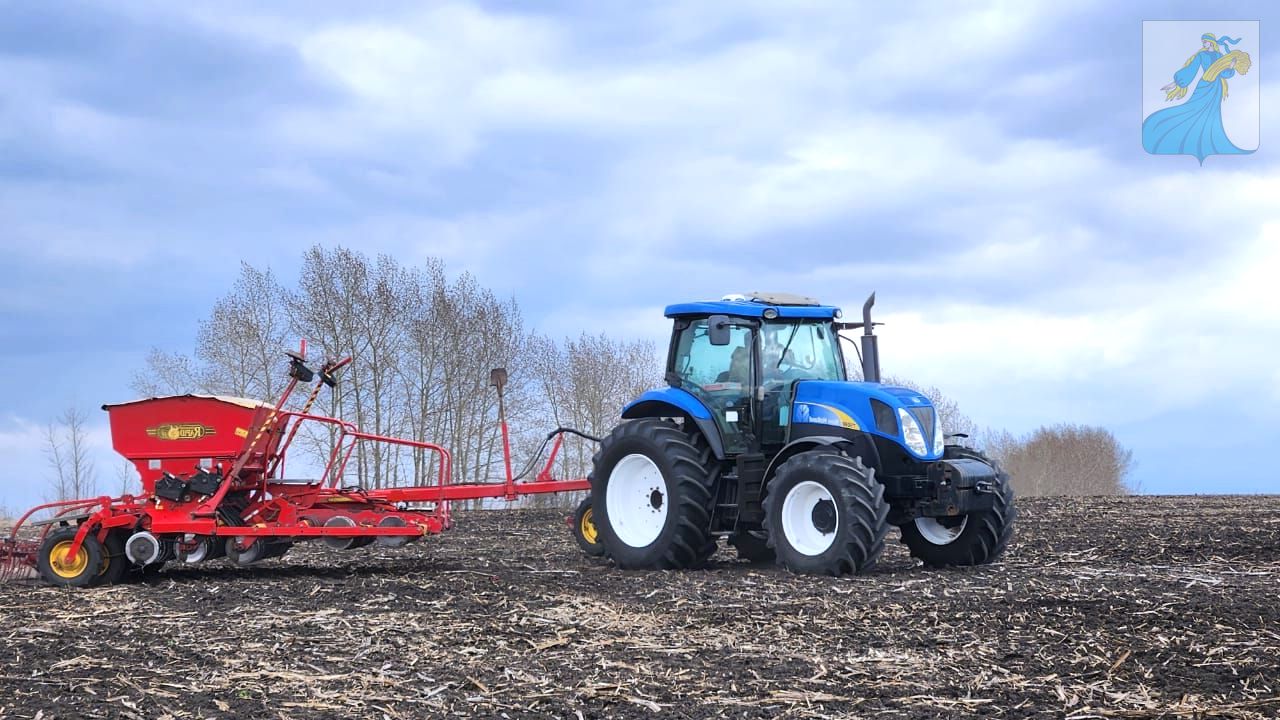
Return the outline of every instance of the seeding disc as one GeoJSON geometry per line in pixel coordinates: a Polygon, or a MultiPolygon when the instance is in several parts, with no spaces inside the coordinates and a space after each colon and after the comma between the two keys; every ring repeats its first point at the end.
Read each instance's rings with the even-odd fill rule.
{"type": "MultiPolygon", "coordinates": [[[[328,547],[334,550],[347,550],[358,547],[357,541],[361,538],[351,537],[325,537],[322,542],[328,547]]],[[[337,515],[330,518],[324,523],[324,527],[356,527],[356,522],[350,517],[341,515],[337,515]]]]}
{"type": "Polygon", "coordinates": [[[203,538],[198,538],[191,543],[184,543],[179,547],[178,554],[178,559],[183,562],[189,564],[193,564],[202,562],[208,559],[210,551],[210,545],[209,541],[203,538]]]}
{"type": "Polygon", "coordinates": [[[261,537],[245,550],[240,550],[238,545],[239,539],[234,537],[226,539],[225,548],[226,556],[235,564],[242,567],[250,565],[264,558],[267,544],[261,537]]]}
{"type": "MultiPolygon", "coordinates": [[[[409,543],[412,538],[411,536],[378,536],[377,540],[378,546],[395,548],[402,547],[409,543]]],[[[408,524],[401,518],[397,516],[386,516],[378,524],[379,527],[403,527],[408,524]]]]}

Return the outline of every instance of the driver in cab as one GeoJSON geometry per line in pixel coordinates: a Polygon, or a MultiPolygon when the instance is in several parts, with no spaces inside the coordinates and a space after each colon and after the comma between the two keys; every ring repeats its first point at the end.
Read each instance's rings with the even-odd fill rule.
{"type": "Polygon", "coordinates": [[[750,366],[748,347],[740,346],[733,350],[730,361],[730,365],[728,369],[719,373],[716,379],[716,384],[727,383],[736,383],[744,386],[749,383],[750,366]]]}

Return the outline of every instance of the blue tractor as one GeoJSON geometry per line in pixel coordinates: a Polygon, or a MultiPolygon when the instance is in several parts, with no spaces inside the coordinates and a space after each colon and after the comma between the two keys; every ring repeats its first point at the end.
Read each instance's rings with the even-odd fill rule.
{"type": "Polygon", "coordinates": [[[1016,512],[1009,477],[981,453],[948,442],[932,402],[914,390],[880,384],[877,341],[870,315],[874,294],[865,303],[861,322],[842,322],[840,309],[793,295],[753,293],[712,301],[670,305],[664,313],[674,322],[665,375],[667,387],[648,391],[625,407],[621,422],[602,442],[593,462],[588,518],[594,546],[623,568],[688,568],[706,563],[723,536],[748,561],[777,563],[794,572],[838,575],[865,572],[878,560],[891,524],[897,526],[911,553],[929,566],[972,565],[993,562],[1008,545],[1016,512]],[[859,349],[863,381],[849,380],[841,338],[859,349]],[[858,344],[839,333],[860,328],[858,344]]]}

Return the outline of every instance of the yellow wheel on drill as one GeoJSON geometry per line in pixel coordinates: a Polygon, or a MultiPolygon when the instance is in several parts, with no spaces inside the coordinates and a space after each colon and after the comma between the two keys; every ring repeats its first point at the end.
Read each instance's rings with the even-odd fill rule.
{"type": "Polygon", "coordinates": [[[70,556],[70,550],[74,543],[74,540],[63,540],[55,545],[50,552],[50,560],[51,568],[56,575],[63,579],[70,579],[82,576],[89,563],[89,553],[82,544],[74,556],[70,556]]]}
{"type": "Polygon", "coordinates": [[[604,548],[599,539],[598,532],[593,520],[593,510],[591,500],[589,496],[581,502],[575,512],[572,523],[575,538],[581,549],[590,556],[600,556],[604,554],[604,548]]]}
{"type": "Polygon", "coordinates": [[[60,586],[85,587],[97,579],[103,566],[102,546],[95,536],[90,534],[85,537],[78,551],[72,555],[71,551],[78,528],[66,527],[49,532],[42,544],[37,557],[37,565],[40,575],[49,583],[60,586]]]}

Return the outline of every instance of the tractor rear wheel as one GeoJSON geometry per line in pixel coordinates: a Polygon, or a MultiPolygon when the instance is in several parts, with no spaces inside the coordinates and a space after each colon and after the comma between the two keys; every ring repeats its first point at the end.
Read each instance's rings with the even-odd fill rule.
{"type": "Polygon", "coordinates": [[[604,549],[599,537],[598,530],[594,522],[594,514],[590,497],[581,500],[572,518],[573,534],[579,546],[588,556],[597,557],[604,554],[604,549]]]}
{"type": "Polygon", "coordinates": [[[79,527],[67,527],[54,530],[48,533],[40,547],[37,558],[37,568],[42,578],[51,584],[66,587],[86,587],[97,579],[102,568],[103,547],[93,533],[87,534],[75,555],[69,554],[79,527]]]}
{"type": "Polygon", "coordinates": [[[889,507],[883,496],[883,486],[874,479],[874,470],[865,466],[860,458],[852,458],[832,448],[823,448],[799,453],[782,463],[767,488],[764,524],[769,543],[781,565],[794,572],[837,576],[864,572],[872,568],[884,549],[889,507]]]}
{"type": "Polygon", "coordinates": [[[708,451],[700,450],[696,440],[672,423],[655,418],[642,418],[620,424],[604,439],[594,459],[591,477],[592,519],[606,554],[624,569],[677,569],[702,565],[716,548],[715,538],[710,533],[712,490],[717,472],[708,451]]]}
{"type": "Polygon", "coordinates": [[[961,566],[985,564],[995,561],[1006,549],[1012,536],[1016,510],[1013,491],[1008,474],[1002,471],[997,464],[978,452],[956,447],[948,447],[944,458],[958,457],[981,460],[996,468],[998,482],[994,494],[993,508],[954,517],[934,518],[920,517],[901,525],[901,542],[908,546],[911,555],[931,567],[961,566]]]}

